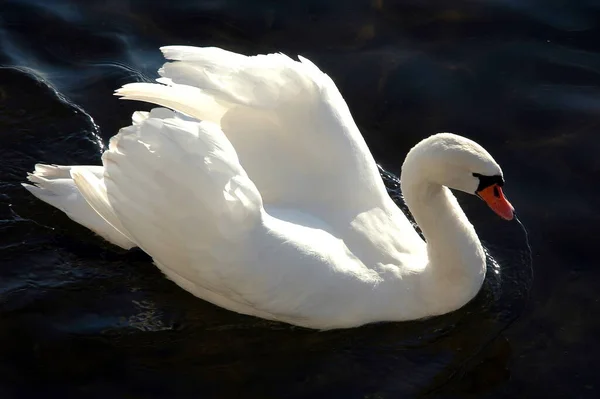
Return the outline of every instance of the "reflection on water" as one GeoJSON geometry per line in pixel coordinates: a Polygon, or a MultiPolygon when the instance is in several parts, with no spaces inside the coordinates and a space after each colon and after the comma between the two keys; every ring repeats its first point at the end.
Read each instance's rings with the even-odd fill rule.
{"type": "MultiPolygon", "coordinates": [[[[0,355],[2,397],[62,396],[67,397],[232,397],[309,397],[390,398],[412,396],[444,397],[467,394],[544,396],[594,395],[593,370],[585,367],[600,354],[595,342],[600,308],[595,291],[600,281],[591,240],[597,236],[592,227],[600,220],[593,181],[598,172],[596,130],[599,125],[600,63],[597,37],[600,8],[592,2],[545,2],[487,1],[475,2],[337,1],[181,1],[77,1],[6,0],[0,16],[0,63],[10,67],[0,69],[0,355]],[[162,60],[157,47],[168,44],[216,45],[247,54],[277,51],[307,56],[335,78],[378,162],[397,174],[407,150],[424,136],[441,131],[456,131],[480,142],[503,164],[507,193],[531,233],[536,277],[532,298],[528,301],[532,280],[523,232],[517,224],[501,221],[475,198],[459,197],[488,250],[488,276],[480,295],[463,309],[445,316],[409,323],[383,323],[345,331],[316,332],[230,313],[195,298],[162,277],[143,252],[117,250],[23,190],[19,184],[36,161],[63,164],[98,164],[101,144],[129,121],[131,113],[148,105],[118,101],[111,92],[127,82],[154,79],[162,60]]],[[[391,196],[402,205],[397,178],[381,169],[391,196]]]]}

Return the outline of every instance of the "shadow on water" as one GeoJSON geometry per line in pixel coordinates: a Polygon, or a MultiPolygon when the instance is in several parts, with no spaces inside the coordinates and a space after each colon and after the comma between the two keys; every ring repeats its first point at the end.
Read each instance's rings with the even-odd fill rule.
{"type": "MultiPolygon", "coordinates": [[[[0,15],[0,83],[0,392],[1,397],[174,397],[334,397],[356,398],[447,397],[508,392],[550,392],[553,376],[600,354],[595,346],[580,358],[574,356],[556,366],[548,349],[583,348],[599,324],[581,321],[597,307],[594,284],[600,277],[590,266],[593,251],[581,244],[583,237],[594,237],[588,222],[600,221],[589,179],[598,175],[597,141],[600,57],[594,35],[600,9],[590,1],[568,6],[566,2],[461,1],[449,6],[442,2],[358,1],[186,1],[169,4],[161,1],[76,1],[7,0],[0,15]],[[477,199],[458,196],[489,252],[488,273],[484,287],[475,300],[457,312],[428,320],[406,323],[383,323],[345,331],[315,332],[230,313],[195,298],[165,279],[142,252],[123,252],[105,243],[55,209],[33,198],[19,185],[36,162],[64,164],[99,164],[100,145],[129,122],[132,111],[149,107],[143,104],[118,101],[111,92],[126,82],[153,79],[162,61],[157,47],[167,44],[217,45],[248,54],[277,51],[308,56],[336,80],[377,160],[390,171],[397,172],[408,149],[421,138],[438,131],[455,131],[479,141],[504,165],[508,194],[531,232],[535,263],[545,266],[528,303],[532,280],[523,232],[517,224],[500,221],[477,199]],[[504,331],[525,310],[525,316],[512,333],[504,331]],[[575,313],[579,325],[563,320],[566,312],[575,313]],[[561,335],[555,332],[562,323],[571,329],[561,335]],[[547,187],[554,187],[556,195],[548,199],[547,187]]],[[[587,384],[588,375],[564,378],[554,387],[557,395],[587,384]]],[[[381,169],[391,196],[402,205],[397,178],[381,169]]]]}

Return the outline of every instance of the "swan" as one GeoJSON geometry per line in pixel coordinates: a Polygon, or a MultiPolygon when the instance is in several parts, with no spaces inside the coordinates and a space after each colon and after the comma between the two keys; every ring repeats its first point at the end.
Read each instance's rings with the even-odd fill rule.
{"type": "Polygon", "coordinates": [[[401,173],[401,187],[405,202],[425,237],[424,241],[387,193],[376,164],[351,115],[347,105],[332,79],[306,58],[293,59],[281,54],[247,56],[216,48],[169,46],[160,48],[167,62],[160,68],[157,83],[129,83],[115,92],[122,99],[148,102],[159,106],[148,112],[134,112],[131,125],[123,128],[112,138],[99,166],[66,166],[37,164],[24,187],[37,197],[115,245],[127,249],[138,247],[147,253],[166,277],[197,297],[238,313],[320,330],[355,327],[373,322],[414,320],[447,313],[462,307],[479,292],[485,277],[485,254],[477,235],[450,189],[477,195],[503,219],[511,220],[515,211],[503,194],[504,177],[499,165],[486,150],[474,141],[451,133],[438,133],[419,142],[407,154],[401,173]]]}

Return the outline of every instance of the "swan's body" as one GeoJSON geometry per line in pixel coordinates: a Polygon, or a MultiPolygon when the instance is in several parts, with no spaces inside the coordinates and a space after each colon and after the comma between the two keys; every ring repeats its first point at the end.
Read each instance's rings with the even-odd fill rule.
{"type": "MultiPolygon", "coordinates": [[[[464,305],[480,290],[485,274],[485,256],[477,235],[447,186],[472,193],[495,187],[503,172],[486,150],[470,140],[451,134],[439,134],[420,142],[408,155],[402,171],[402,188],[407,203],[427,240],[427,245],[387,194],[376,165],[342,97],[332,80],[306,59],[297,62],[281,54],[247,57],[216,48],[164,47],[165,57],[178,62],[168,63],[160,70],[162,84],[134,83],[117,91],[123,98],[147,101],[167,107],[134,114],[133,124],[112,138],[101,166],[60,166],[37,165],[26,188],[39,198],[64,211],[70,217],[121,248],[139,247],[150,255],[168,278],[198,297],[237,312],[317,329],[353,327],[370,322],[408,320],[446,313],[464,305]]],[[[508,208],[502,203],[495,209],[509,218],[508,208]]]]}

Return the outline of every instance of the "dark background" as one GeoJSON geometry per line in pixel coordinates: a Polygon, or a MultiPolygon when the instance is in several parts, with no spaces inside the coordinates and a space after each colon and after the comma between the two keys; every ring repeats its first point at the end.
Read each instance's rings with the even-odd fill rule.
{"type": "MultiPolygon", "coordinates": [[[[600,3],[596,1],[521,1],[499,0],[460,1],[324,0],[312,1],[220,0],[144,1],[0,0],[0,93],[0,398],[58,397],[63,398],[311,397],[376,398],[417,397],[547,397],[592,398],[600,396],[595,364],[600,354],[600,272],[597,266],[599,153],[600,101],[600,3]],[[101,144],[129,122],[131,113],[148,105],[118,101],[111,93],[124,83],[155,78],[162,59],[157,47],[170,44],[217,46],[246,54],[277,52],[308,57],[336,81],[378,163],[397,175],[407,151],[422,138],[442,130],[462,134],[482,144],[504,168],[507,194],[530,233],[535,277],[531,277],[523,233],[516,223],[502,223],[476,199],[459,197],[498,266],[491,262],[486,285],[475,301],[457,312],[425,322],[385,323],[344,331],[320,333],[263,321],[222,310],[191,296],[162,277],[143,253],[117,250],[27,193],[20,185],[36,161],[64,164],[99,164],[101,144]]],[[[393,177],[385,178],[395,196],[393,177]]]]}

